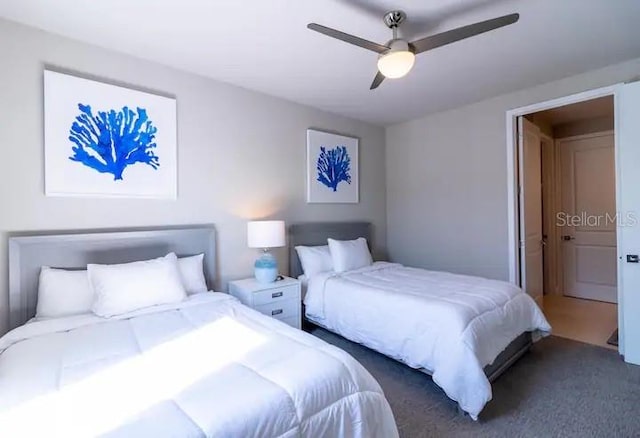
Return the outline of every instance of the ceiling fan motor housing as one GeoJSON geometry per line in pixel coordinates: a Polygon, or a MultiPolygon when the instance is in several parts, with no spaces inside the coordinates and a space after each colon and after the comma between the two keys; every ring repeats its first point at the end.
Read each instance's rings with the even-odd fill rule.
{"type": "Polygon", "coordinates": [[[384,53],[396,52],[401,51],[411,51],[409,44],[407,41],[402,39],[397,38],[391,40],[386,44],[389,48],[389,51],[384,53]]]}

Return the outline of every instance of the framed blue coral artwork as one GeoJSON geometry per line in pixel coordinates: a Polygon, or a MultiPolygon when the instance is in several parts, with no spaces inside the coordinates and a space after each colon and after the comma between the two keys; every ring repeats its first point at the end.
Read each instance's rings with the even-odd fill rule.
{"type": "Polygon", "coordinates": [[[312,129],[307,129],[307,203],[359,203],[358,149],[358,138],[349,137],[312,129]]]}
{"type": "Polygon", "coordinates": [[[176,199],[177,192],[176,103],[175,99],[51,71],[45,69],[44,80],[45,191],[48,196],[128,197],[135,198],[155,198],[176,199]]]}

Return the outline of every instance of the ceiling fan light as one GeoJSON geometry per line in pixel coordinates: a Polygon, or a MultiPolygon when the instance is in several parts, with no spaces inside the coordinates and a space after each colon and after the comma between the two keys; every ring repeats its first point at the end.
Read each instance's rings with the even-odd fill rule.
{"type": "Polygon", "coordinates": [[[411,51],[405,50],[401,50],[397,51],[390,51],[380,56],[377,63],[378,69],[385,77],[391,79],[400,78],[407,75],[414,65],[415,61],[415,55],[411,51]]]}

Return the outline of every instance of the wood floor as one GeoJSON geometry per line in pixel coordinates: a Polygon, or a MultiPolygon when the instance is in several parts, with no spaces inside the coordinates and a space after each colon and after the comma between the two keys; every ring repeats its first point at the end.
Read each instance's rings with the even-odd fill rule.
{"type": "Polygon", "coordinates": [[[572,298],[558,295],[545,295],[543,306],[544,313],[552,327],[553,335],[617,350],[617,348],[606,343],[613,332],[617,327],[617,304],[572,298]]]}

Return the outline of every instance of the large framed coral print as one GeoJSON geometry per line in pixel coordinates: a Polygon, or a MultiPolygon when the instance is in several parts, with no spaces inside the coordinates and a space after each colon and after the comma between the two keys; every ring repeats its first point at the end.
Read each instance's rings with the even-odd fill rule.
{"type": "Polygon", "coordinates": [[[359,203],[358,145],[358,139],[350,137],[312,129],[307,129],[307,203],[359,203]]]}
{"type": "Polygon", "coordinates": [[[47,196],[74,196],[152,198],[176,199],[177,195],[176,103],[175,99],[46,70],[44,74],[44,132],[45,154],[45,191],[47,196]]]}

